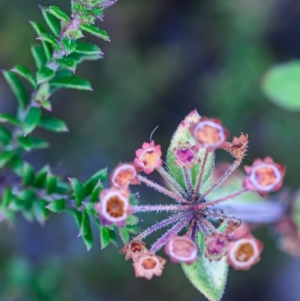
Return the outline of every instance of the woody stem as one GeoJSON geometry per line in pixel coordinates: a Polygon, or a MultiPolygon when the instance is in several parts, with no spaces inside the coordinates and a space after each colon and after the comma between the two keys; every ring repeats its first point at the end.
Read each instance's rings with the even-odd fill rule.
{"type": "Polygon", "coordinates": [[[191,177],[190,173],[188,169],[185,168],[187,167],[183,167],[185,179],[187,187],[188,193],[190,196],[193,192],[193,189],[191,181],[191,177]]]}
{"type": "Polygon", "coordinates": [[[190,206],[188,205],[142,205],[140,206],[133,206],[134,213],[135,212],[147,212],[154,211],[158,212],[163,211],[177,211],[186,210],[190,208],[190,206]]]}
{"type": "Polygon", "coordinates": [[[194,190],[193,199],[191,200],[195,201],[199,193],[200,188],[202,183],[204,173],[206,165],[209,152],[207,148],[206,147],[204,158],[202,163],[201,168],[200,174],[197,182],[195,192],[194,190]]]}
{"type": "Polygon", "coordinates": [[[188,222],[185,220],[183,220],[179,222],[171,228],[161,237],[152,245],[150,252],[154,252],[154,253],[163,247],[170,239],[173,234],[176,234],[187,225],[188,222]]]}
{"type": "Polygon", "coordinates": [[[171,191],[170,191],[164,187],[148,179],[147,178],[140,175],[138,175],[138,179],[145,184],[150,187],[158,191],[159,192],[168,196],[179,202],[186,203],[190,203],[187,200],[171,191]]]}
{"type": "Polygon", "coordinates": [[[250,191],[246,188],[242,188],[242,189],[226,196],[222,198],[215,200],[202,204],[199,205],[198,208],[199,209],[201,210],[211,206],[213,206],[226,201],[230,199],[232,199],[244,193],[250,191]]]}
{"type": "Polygon", "coordinates": [[[218,180],[218,181],[213,184],[203,195],[202,193],[201,200],[205,199],[205,197],[215,189],[221,185],[237,168],[240,165],[241,161],[242,160],[237,159],[227,170],[218,180]]]}

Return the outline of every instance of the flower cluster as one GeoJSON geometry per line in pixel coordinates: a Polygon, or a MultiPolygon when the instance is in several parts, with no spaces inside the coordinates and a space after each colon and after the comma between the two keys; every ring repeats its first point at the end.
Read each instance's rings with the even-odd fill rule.
{"type": "Polygon", "coordinates": [[[268,157],[263,160],[256,159],[251,166],[244,167],[246,173],[241,189],[215,199],[208,196],[224,183],[232,173],[236,171],[245,155],[248,144],[248,136],[242,133],[239,137],[234,137],[232,142],[227,141],[229,133],[220,120],[201,117],[194,110],[181,122],[172,139],[167,155],[167,169],[163,168],[161,147],[153,142],[143,143],[142,148],[136,151],[136,156],[132,163],[124,163],[117,166],[113,171],[110,178],[111,188],[102,191],[99,203],[94,207],[98,211],[102,225],[109,225],[114,224],[120,227],[124,227],[128,216],[133,213],[144,212],[173,212],[170,216],[163,220],[156,223],[133,238],[121,251],[126,260],[132,259],[136,276],[151,279],[153,275],[160,276],[166,261],[156,254],[162,247],[173,263],[180,262],[190,266],[196,263],[202,258],[208,262],[226,260],[235,269],[247,270],[259,261],[263,246],[251,233],[249,225],[245,223],[237,216],[231,215],[232,204],[226,208],[226,203],[235,199],[248,192],[256,192],[261,195],[276,191],[281,188],[285,172],[285,168],[268,157]],[[143,183],[161,193],[173,199],[175,203],[171,205],[130,205],[129,198],[130,194],[129,185],[143,183]],[[218,149],[223,149],[233,156],[235,160],[232,164],[221,172],[216,180],[210,186],[205,185],[211,173],[214,163],[214,152],[218,149]],[[148,249],[143,240],[153,232],[169,226],[168,230],[148,249]],[[150,175],[154,170],[158,171],[170,189],[156,183],[139,174],[143,172],[150,175]],[[199,239],[204,242],[199,245],[199,239]]]}

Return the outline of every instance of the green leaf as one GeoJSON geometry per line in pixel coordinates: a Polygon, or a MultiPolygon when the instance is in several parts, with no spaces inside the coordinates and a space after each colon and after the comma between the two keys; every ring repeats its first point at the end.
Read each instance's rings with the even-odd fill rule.
{"type": "Polygon", "coordinates": [[[127,219],[126,224],[129,225],[135,225],[139,223],[139,218],[137,216],[131,215],[127,217],[127,219]]]}
{"type": "Polygon", "coordinates": [[[84,183],[84,188],[85,196],[90,195],[94,189],[94,187],[98,184],[99,180],[102,184],[106,179],[107,177],[107,169],[102,169],[97,172],[88,180],[84,183]]]}
{"type": "MultiPolygon", "coordinates": [[[[103,189],[103,184],[100,182],[98,182],[96,186],[94,188],[91,194],[90,201],[92,203],[100,202],[99,201],[99,197],[100,193],[103,189]]],[[[88,195],[90,194],[87,194],[86,190],[85,190],[85,194],[88,195]]]]}
{"type": "Polygon", "coordinates": [[[99,55],[86,55],[74,52],[75,53],[70,54],[70,58],[74,59],[74,60],[77,64],[78,65],[84,61],[89,60],[89,61],[93,60],[97,60],[101,58],[103,56],[99,55]]]}
{"type": "Polygon", "coordinates": [[[23,131],[24,129],[24,135],[28,135],[30,133],[35,129],[39,122],[41,115],[41,109],[36,107],[31,107],[26,116],[24,120],[24,126],[23,131]]]}
{"type": "Polygon", "coordinates": [[[62,44],[64,48],[65,52],[67,56],[73,52],[75,51],[76,47],[76,45],[75,40],[67,38],[68,37],[66,37],[62,39],[62,44]]]}
{"type": "Polygon", "coordinates": [[[46,208],[47,204],[47,202],[43,200],[39,200],[32,203],[32,211],[35,218],[37,222],[38,222],[42,225],[44,225],[46,220],[48,219],[50,211],[46,208]]]}
{"type": "Polygon", "coordinates": [[[45,186],[46,182],[47,175],[50,169],[48,165],[44,166],[37,174],[35,180],[34,186],[40,188],[45,186]]]}
{"type": "Polygon", "coordinates": [[[20,122],[14,115],[3,113],[4,114],[0,114],[0,123],[9,123],[16,126],[20,126],[20,122]]]}
{"type": "Polygon", "coordinates": [[[55,192],[57,185],[57,179],[55,175],[54,175],[49,171],[46,178],[46,190],[47,194],[51,194],[55,192]]]}
{"type": "Polygon", "coordinates": [[[85,210],[82,212],[82,216],[80,228],[80,232],[79,234],[82,238],[85,244],[88,251],[90,250],[94,242],[93,237],[93,235],[91,227],[89,218],[88,214],[85,210]]]}
{"type": "Polygon", "coordinates": [[[262,89],[265,94],[273,103],[286,110],[293,111],[300,111],[300,60],[294,60],[289,62],[276,65],[270,68],[264,76],[262,83],[262,89]]]}
{"type": "Polygon", "coordinates": [[[58,213],[64,211],[66,207],[66,203],[65,199],[60,199],[53,201],[49,203],[50,204],[46,206],[47,209],[53,212],[58,213]]]}
{"type": "Polygon", "coordinates": [[[59,37],[61,29],[60,22],[59,20],[49,13],[48,13],[46,8],[41,6],[40,6],[43,16],[46,22],[50,29],[53,33],[55,36],[59,37]]]}
{"type": "Polygon", "coordinates": [[[199,256],[199,260],[195,262],[190,265],[185,264],[181,264],[183,270],[186,276],[189,280],[195,287],[198,290],[203,294],[211,301],[218,301],[222,298],[227,280],[228,268],[226,256],[219,261],[209,261],[204,255],[204,237],[202,233],[198,231],[196,242],[201,252],[199,256]]]}
{"type": "Polygon", "coordinates": [[[31,48],[32,55],[34,59],[36,65],[38,69],[39,69],[46,64],[47,60],[42,46],[38,45],[33,45],[31,48]]]}
{"type": "Polygon", "coordinates": [[[10,143],[11,139],[12,139],[12,135],[9,130],[4,127],[5,126],[0,125],[0,142],[5,146],[10,143]]]}
{"type": "Polygon", "coordinates": [[[80,181],[74,178],[69,178],[70,183],[75,196],[76,204],[77,207],[81,206],[81,204],[84,199],[84,188],[80,181]]]}
{"type": "Polygon", "coordinates": [[[38,126],[39,126],[50,131],[57,132],[68,132],[69,130],[67,127],[67,126],[64,121],[60,120],[60,119],[48,116],[42,116],[39,122],[38,126]]]}
{"type": "Polygon", "coordinates": [[[52,15],[56,17],[56,18],[65,22],[69,22],[70,20],[69,16],[58,7],[56,6],[50,6],[46,11],[50,13],[52,15]]]}
{"type": "Polygon", "coordinates": [[[107,247],[110,244],[111,240],[111,234],[112,230],[108,229],[108,228],[101,225],[99,227],[100,237],[101,249],[103,249],[107,247]]]}
{"type": "Polygon", "coordinates": [[[29,185],[33,183],[35,179],[35,171],[33,167],[29,164],[26,162],[24,162],[23,167],[22,176],[23,180],[23,184],[25,185],[29,185]]]}
{"type": "MultiPolygon", "coordinates": [[[[48,61],[51,59],[52,55],[52,50],[50,45],[46,42],[42,40],[42,44],[44,51],[45,56],[48,61]]],[[[43,26],[36,22],[30,21],[30,23],[34,29],[38,36],[44,33],[46,33],[46,31],[43,26]]]]}
{"type": "Polygon", "coordinates": [[[75,52],[78,53],[86,55],[102,55],[103,53],[100,48],[96,45],[91,43],[88,43],[80,41],[76,41],[76,48],[75,52]]]}
{"type": "Polygon", "coordinates": [[[19,65],[17,65],[10,70],[15,73],[29,81],[29,82],[33,87],[35,89],[37,88],[37,84],[34,76],[25,66],[19,65]]]}
{"type": "MultiPolygon", "coordinates": [[[[50,86],[48,82],[46,82],[41,85],[40,85],[39,89],[35,95],[34,98],[34,100],[38,102],[44,107],[45,107],[45,103],[46,103],[50,95],[50,86]]],[[[50,111],[51,109],[51,103],[50,105],[50,111]]]]}
{"type": "Polygon", "coordinates": [[[12,159],[11,162],[11,167],[15,174],[19,176],[20,177],[22,177],[23,169],[23,165],[24,163],[20,156],[15,155],[12,159]]]}
{"type": "Polygon", "coordinates": [[[15,197],[14,196],[12,193],[12,188],[10,187],[8,187],[4,189],[1,202],[3,206],[3,207],[7,207],[12,200],[14,200],[15,197]]]}
{"type": "Polygon", "coordinates": [[[79,211],[75,209],[68,209],[68,211],[73,217],[75,221],[78,228],[80,229],[82,217],[82,213],[79,211]]]}
{"type": "Polygon", "coordinates": [[[86,80],[80,77],[74,76],[68,76],[70,77],[66,77],[58,79],[53,79],[50,83],[51,86],[56,87],[74,89],[83,90],[92,91],[91,84],[86,80]]]}
{"type": "Polygon", "coordinates": [[[74,73],[75,73],[76,67],[77,65],[75,60],[71,58],[59,58],[61,59],[57,59],[56,62],[62,67],[70,70],[74,73]]]}
{"type": "Polygon", "coordinates": [[[55,37],[48,33],[42,33],[38,36],[37,40],[39,40],[47,42],[53,46],[55,50],[60,50],[60,46],[58,41],[57,41],[55,37]]]}
{"type": "Polygon", "coordinates": [[[45,148],[49,146],[48,142],[40,138],[36,137],[19,137],[19,139],[18,139],[20,144],[26,151],[30,151],[33,149],[40,149],[45,148]]]}
{"type": "Polygon", "coordinates": [[[128,242],[129,244],[130,239],[130,235],[128,229],[124,228],[120,228],[119,231],[120,234],[122,238],[122,241],[127,244],[128,242]]]}
{"type": "Polygon", "coordinates": [[[45,66],[42,67],[42,68],[38,70],[36,77],[37,77],[37,82],[38,84],[42,83],[51,79],[55,76],[55,71],[45,66]]]}
{"type": "Polygon", "coordinates": [[[29,98],[26,92],[24,87],[18,77],[13,72],[9,71],[2,71],[4,76],[6,80],[16,97],[19,103],[21,109],[24,109],[29,102],[29,98]]]}
{"type": "MultiPolygon", "coordinates": [[[[195,141],[190,132],[190,125],[193,123],[197,123],[201,118],[199,114],[195,111],[192,111],[179,125],[173,136],[169,147],[167,153],[167,164],[168,170],[171,176],[187,191],[183,168],[178,166],[175,161],[174,148],[178,146],[179,143],[183,143],[188,142],[192,145],[194,145],[195,141]]],[[[194,187],[195,187],[201,171],[201,168],[205,153],[205,149],[201,149],[197,156],[200,161],[198,164],[194,164],[190,171],[192,179],[192,183],[194,187]]],[[[208,156],[206,165],[203,177],[202,184],[204,184],[209,177],[211,172],[214,165],[214,153],[210,152],[208,156]]]]}
{"type": "Polygon", "coordinates": [[[110,41],[109,36],[106,31],[103,30],[93,25],[91,25],[85,24],[87,25],[81,25],[80,28],[85,31],[102,39],[105,41],[110,41]]]}
{"type": "Polygon", "coordinates": [[[4,151],[4,152],[0,154],[0,168],[2,168],[13,158],[14,154],[14,152],[12,151],[4,151]]]}

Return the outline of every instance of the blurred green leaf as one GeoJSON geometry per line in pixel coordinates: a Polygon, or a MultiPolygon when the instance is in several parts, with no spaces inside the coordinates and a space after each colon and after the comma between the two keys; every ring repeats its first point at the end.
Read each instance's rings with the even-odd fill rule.
{"type": "Polygon", "coordinates": [[[300,111],[300,60],[296,60],[284,63],[271,67],[263,77],[262,86],[263,91],[265,94],[273,103],[286,110],[293,111],[300,111]]]}
{"type": "Polygon", "coordinates": [[[13,72],[9,71],[2,71],[5,78],[16,97],[19,103],[21,109],[24,109],[29,102],[29,98],[27,94],[23,85],[17,76],[13,72]]]}
{"type": "Polygon", "coordinates": [[[97,45],[90,43],[80,41],[76,41],[76,48],[75,52],[78,53],[86,55],[102,55],[103,53],[99,47],[97,45]]]}
{"type": "Polygon", "coordinates": [[[68,76],[70,77],[66,77],[58,79],[53,79],[50,83],[51,86],[56,87],[65,88],[83,90],[92,91],[91,85],[90,82],[80,77],[74,76],[68,76]]]}
{"type": "Polygon", "coordinates": [[[88,252],[90,250],[93,245],[94,241],[93,239],[93,235],[91,227],[89,218],[88,214],[85,209],[82,213],[81,223],[80,228],[80,232],[79,234],[82,238],[86,246],[88,252]]]}
{"type": "Polygon", "coordinates": [[[37,83],[40,84],[51,79],[55,76],[55,71],[45,66],[42,67],[42,68],[38,70],[36,77],[37,79],[37,83]]]}
{"type": "Polygon", "coordinates": [[[11,139],[12,139],[12,135],[9,130],[4,127],[5,126],[0,125],[0,142],[5,146],[10,143],[11,139]]]}
{"type": "Polygon", "coordinates": [[[46,182],[46,188],[47,194],[53,194],[51,193],[55,192],[57,185],[57,179],[55,175],[53,175],[50,171],[47,173],[46,182]]]}
{"type": "Polygon", "coordinates": [[[32,165],[31,165],[26,162],[24,162],[23,166],[23,170],[22,174],[23,182],[24,185],[29,185],[33,183],[35,179],[35,171],[32,165]]]}
{"type": "Polygon", "coordinates": [[[69,131],[64,121],[54,117],[46,116],[42,116],[39,122],[38,126],[39,126],[46,129],[50,131],[57,132],[67,132],[69,131]]]}
{"type": "Polygon", "coordinates": [[[38,172],[36,176],[34,185],[35,187],[39,187],[40,188],[45,186],[46,182],[47,175],[50,169],[48,165],[45,166],[38,172]]]}
{"type": "Polygon", "coordinates": [[[119,231],[123,241],[125,244],[129,243],[130,239],[130,235],[128,229],[124,228],[120,228],[119,231]]]}
{"type": "Polygon", "coordinates": [[[135,225],[139,223],[139,218],[137,216],[131,215],[127,217],[127,220],[126,224],[129,225],[135,225]]]}
{"type": "Polygon", "coordinates": [[[45,223],[45,222],[49,216],[50,211],[46,208],[47,204],[47,202],[43,200],[39,200],[32,203],[32,211],[35,218],[37,222],[38,222],[42,225],[46,224],[45,223]]]}
{"type": "Polygon", "coordinates": [[[28,135],[30,133],[35,129],[39,122],[41,115],[41,109],[36,107],[31,107],[26,116],[24,120],[24,125],[23,129],[24,131],[24,135],[28,135]]]}
{"type": "Polygon", "coordinates": [[[14,156],[14,152],[12,151],[5,151],[0,154],[0,168],[3,168],[12,158],[14,156]]]}
{"type": "Polygon", "coordinates": [[[85,31],[102,39],[105,41],[110,41],[109,36],[106,31],[103,30],[93,25],[91,25],[85,24],[87,25],[81,25],[80,28],[85,31]]]}
{"type": "Polygon", "coordinates": [[[60,35],[61,28],[60,23],[60,21],[48,12],[47,13],[47,8],[40,6],[43,16],[46,22],[50,29],[53,33],[55,36],[59,37],[60,35]]]}
{"type": "Polygon", "coordinates": [[[57,59],[56,62],[62,67],[70,70],[74,73],[76,69],[76,67],[77,65],[75,60],[71,58],[60,58],[62,59],[57,59]]]}
{"type": "Polygon", "coordinates": [[[48,12],[52,15],[61,20],[68,23],[70,20],[69,16],[58,7],[56,6],[51,5],[53,6],[51,6],[47,9],[47,13],[48,12]]]}
{"type": "Polygon", "coordinates": [[[3,207],[7,207],[12,200],[14,199],[14,195],[12,193],[12,188],[10,187],[6,187],[3,191],[2,199],[1,200],[3,207]]]}
{"type": "Polygon", "coordinates": [[[68,37],[66,37],[62,39],[62,44],[65,50],[67,56],[73,52],[75,51],[76,47],[76,45],[75,40],[67,38],[68,37]]]}
{"type": "Polygon", "coordinates": [[[37,40],[39,40],[47,42],[53,46],[55,50],[60,50],[60,46],[58,41],[57,41],[55,37],[48,33],[42,33],[38,36],[37,40]]]}
{"type": "MultiPolygon", "coordinates": [[[[103,184],[100,182],[98,182],[94,188],[91,194],[90,201],[92,203],[100,202],[99,201],[99,197],[100,193],[103,189],[103,184]]],[[[85,188],[85,194],[88,195],[86,190],[85,188]]]]}
{"type": "Polygon", "coordinates": [[[16,72],[15,73],[29,81],[30,83],[33,87],[35,89],[37,88],[37,84],[34,76],[25,66],[19,65],[17,65],[11,69],[12,72],[16,72]]]}
{"type": "Polygon", "coordinates": [[[37,68],[39,69],[43,66],[44,66],[47,60],[42,46],[38,45],[33,45],[31,48],[32,55],[36,64],[37,68]]]}
{"type": "Polygon", "coordinates": [[[94,188],[98,183],[99,181],[102,183],[106,180],[107,176],[107,169],[102,169],[97,172],[88,180],[84,183],[84,188],[85,196],[90,195],[92,192],[94,188]]]}
{"type": "Polygon", "coordinates": [[[76,204],[77,207],[80,207],[82,202],[84,199],[84,188],[80,181],[74,178],[69,178],[70,183],[75,196],[76,204]]]}
{"type": "Polygon", "coordinates": [[[107,247],[110,243],[111,239],[110,240],[111,236],[112,235],[110,235],[112,231],[113,230],[108,229],[108,228],[101,225],[99,227],[100,237],[101,249],[103,249],[107,247]]]}
{"type": "Polygon", "coordinates": [[[49,203],[49,204],[45,207],[49,210],[55,213],[58,213],[64,211],[66,207],[66,203],[65,199],[59,199],[54,201],[53,201],[49,203]]]}
{"type": "Polygon", "coordinates": [[[3,113],[1,114],[0,115],[0,123],[9,123],[16,126],[20,126],[20,122],[15,116],[10,114],[3,113]]]}
{"type": "Polygon", "coordinates": [[[40,138],[36,137],[19,137],[19,139],[18,139],[20,144],[26,151],[30,151],[33,149],[40,149],[45,148],[49,146],[48,142],[40,138]]]}

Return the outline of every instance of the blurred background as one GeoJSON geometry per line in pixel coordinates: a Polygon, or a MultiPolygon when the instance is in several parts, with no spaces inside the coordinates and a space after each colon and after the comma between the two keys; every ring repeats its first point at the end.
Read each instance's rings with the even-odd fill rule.
{"type": "MultiPolygon", "coordinates": [[[[263,157],[270,154],[276,161],[287,165],[286,187],[293,191],[299,186],[300,161],[297,156],[300,147],[299,130],[299,113],[286,112],[270,103],[261,92],[261,82],[263,74],[271,65],[300,57],[300,2],[296,0],[230,0],[226,1],[162,0],[158,1],[121,0],[106,11],[105,19],[101,26],[110,33],[111,43],[100,42],[90,36],[90,41],[95,41],[105,53],[104,60],[85,63],[78,68],[77,74],[87,78],[92,82],[94,89],[92,93],[67,90],[55,94],[52,99],[54,115],[66,121],[71,133],[57,135],[41,131],[37,133],[51,141],[52,148],[32,153],[26,159],[38,168],[48,163],[60,174],[85,179],[94,172],[106,166],[111,170],[118,162],[132,160],[135,151],[144,141],[148,141],[152,130],[159,125],[153,137],[166,153],[169,141],[179,122],[195,107],[201,115],[220,118],[229,129],[232,135],[238,135],[242,132],[249,134],[250,148],[244,163],[249,164],[256,157],[263,157]]],[[[0,300],[11,301],[43,300],[68,301],[172,300],[206,300],[188,282],[179,266],[168,262],[163,275],[150,281],[135,278],[131,264],[119,255],[119,248],[109,247],[101,252],[99,240],[88,254],[81,239],[77,238],[77,228],[68,215],[53,215],[44,227],[36,223],[31,224],[19,218],[15,227],[0,226],[0,300]]],[[[281,253],[277,248],[270,230],[262,229],[255,234],[264,241],[265,247],[260,263],[247,272],[230,271],[224,301],[265,301],[300,300],[300,261],[281,253]]],[[[29,20],[43,21],[38,5],[58,4],[66,11],[70,12],[68,0],[0,0],[0,69],[9,69],[17,63],[23,64],[35,71],[34,63],[30,52],[30,45],[35,42],[35,34],[29,24],[29,20]]],[[[15,112],[16,102],[4,79],[0,76],[0,112],[15,112]]],[[[142,202],[167,202],[165,198],[143,187],[138,187],[142,202]]],[[[154,216],[143,217],[142,229],[152,220],[154,216]]],[[[218,161],[230,159],[221,153],[216,155],[218,161]]]]}

